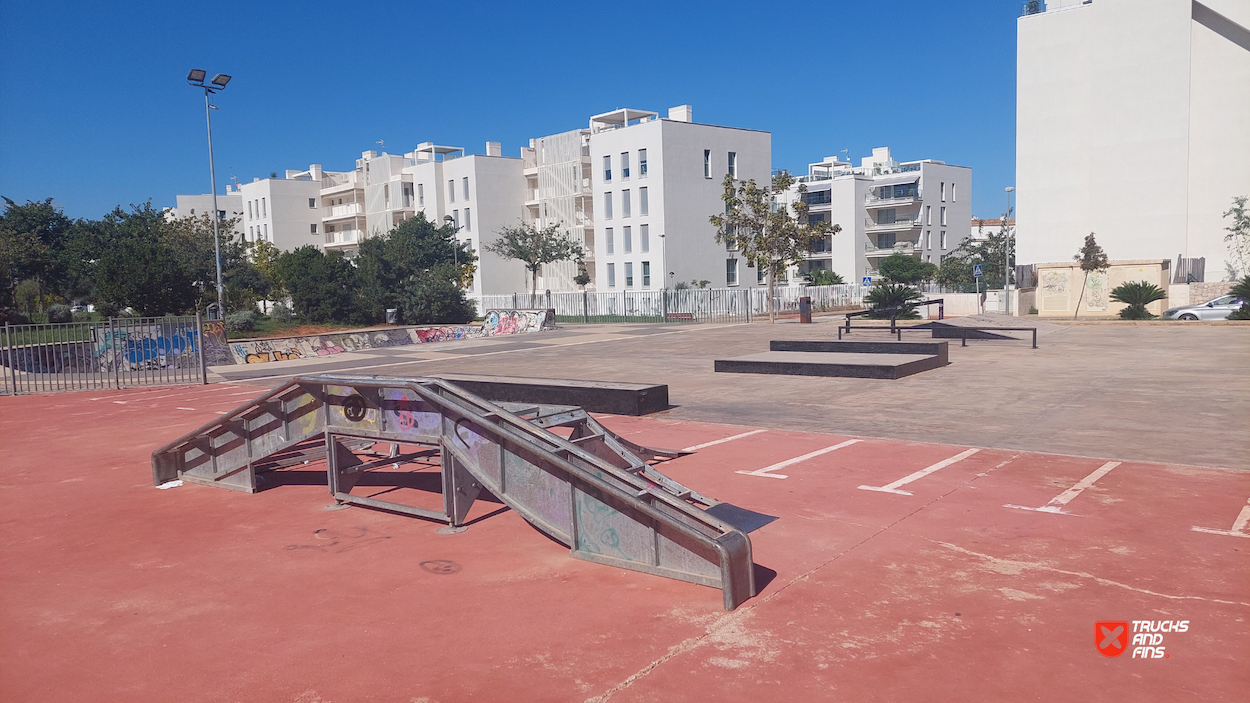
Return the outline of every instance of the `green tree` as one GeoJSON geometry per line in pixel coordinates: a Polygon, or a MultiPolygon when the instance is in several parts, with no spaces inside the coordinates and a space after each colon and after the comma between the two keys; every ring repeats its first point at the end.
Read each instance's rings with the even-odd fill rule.
{"type": "Polygon", "coordinates": [[[843,285],[845,282],[843,277],[830,269],[818,268],[810,271],[808,275],[809,285],[815,286],[838,285],[843,285]]]}
{"type": "MultiPolygon", "coordinates": [[[[997,232],[987,232],[981,220],[976,236],[965,240],[955,249],[943,257],[939,266],[933,277],[936,282],[946,286],[971,289],[975,285],[974,268],[977,264],[982,266],[981,286],[987,289],[1005,288],[1005,264],[1015,249],[1015,236],[1013,228],[1002,224],[997,232]]],[[[1011,210],[1004,214],[1003,222],[1010,222],[1011,210]]]]}
{"type": "Polygon", "coordinates": [[[1230,293],[1243,301],[1241,307],[1230,314],[1228,319],[1233,320],[1250,320],[1250,274],[1247,274],[1231,288],[1230,293]]]}
{"type": "Polygon", "coordinates": [[[324,253],[313,245],[306,245],[293,251],[283,253],[278,259],[275,266],[280,285],[290,293],[295,314],[301,319],[314,323],[343,322],[358,322],[364,316],[357,312],[355,301],[357,286],[357,270],[339,251],[324,253]]]}
{"type": "Polygon", "coordinates": [[[913,255],[901,253],[895,253],[882,260],[879,265],[880,274],[890,281],[910,285],[915,285],[925,280],[932,279],[937,271],[937,267],[929,262],[925,262],[913,255]]]}
{"type": "Polygon", "coordinates": [[[455,264],[446,262],[429,269],[420,271],[404,280],[401,285],[398,297],[398,308],[405,321],[410,324],[441,324],[470,322],[476,315],[475,302],[467,300],[459,283],[455,264]]]}
{"type": "MultiPolygon", "coordinates": [[[[216,247],[212,215],[206,211],[200,215],[165,219],[163,228],[162,241],[192,279],[199,284],[202,292],[196,306],[202,308],[216,301],[216,247]]],[[[227,309],[252,309],[258,296],[263,298],[267,289],[254,272],[248,259],[249,244],[233,234],[240,218],[232,218],[219,221],[221,258],[227,309]]]]}
{"type": "Polygon", "coordinates": [[[163,213],[155,209],[148,202],[141,206],[132,205],[129,213],[117,207],[102,220],[102,236],[105,244],[96,263],[95,276],[95,294],[97,303],[133,308],[145,316],[158,316],[170,313],[185,313],[194,309],[198,290],[193,286],[195,279],[166,241],[166,220],[163,213]]]}
{"type": "Polygon", "coordinates": [[[276,246],[270,242],[262,240],[253,244],[248,252],[252,266],[266,280],[268,287],[268,295],[271,300],[280,300],[286,297],[287,293],[278,283],[277,262],[282,252],[276,246]]]}
{"type": "Polygon", "coordinates": [[[1232,218],[1230,225],[1225,228],[1227,232],[1224,238],[1228,247],[1231,261],[1229,267],[1230,279],[1235,281],[1238,276],[1250,275],[1250,211],[1247,207],[1248,198],[1244,195],[1233,198],[1233,206],[1223,214],[1224,218],[1232,218]]]}
{"type": "Polygon", "coordinates": [[[724,177],[722,199],[725,205],[724,213],[710,216],[709,220],[716,229],[715,242],[727,244],[739,251],[748,264],[767,273],[770,321],[775,322],[774,295],[776,278],[789,267],[803,261],[820,239],[841,232],[841,226],[822,221],[813,223],[808,220],[808,204],[803,197],[807,190],[806,184],[798,184],[796,201],[787,206],[780,202],[797,180],[786,171],[779,171],[768,185],[760,186],[753,179],[737,183],[730,173],[724,177]]]}
{"type": "Polygon", "coordinates": [[[42,309],[55,300],[65,300],[74,292],[72,283],[76,269],[71,258],[66,255],[67,243],[73,236],[76,224],[53,205],[51,198],[37,202],[28,201],[21,206],[5,196],[5,210],[0,216],[0,296],[0,304],[11,304],[13,292],[18,283],[27,280],[33,281],[37,291],[35,304],[42,309]]]}
{"type": "Polygon", "coordinates": [[[865,297],[865,301],[870,304],[869,319],[889,319],[893,316],[897,319],[919,319],[919,314],[915,309],[914,303],[922,299],[922,295],[918,290],[907,285],[887,282],[875,284],[865,297]]]}
{"type": "Polygon", "coordinates": [[[1110,300],[1124,303],[1128,306],[1121,310],[1119,314],[1122,319],[1137,320],[1149,319],[1155,317],[1145,308],[1148,304],[1163,299],[1167,296],[1166,292],[1154,284],[1138,281],[1130,281],[1120,285],[1110,291],[1110,300]]]}
{"type": "MultiPolygon", "coordinates": [[[[452,283],[450,288],[438,285],[426,295],[432,295],[437,291],[452,297],[445,304],[448,310],[458,309],[465,304],[463,286],[471,281],[476,268],[477,256],[455,237],[456,228],[451,225],[437,227],[419,212],[383,235],[371,237],[361,242],[357,260],[359,283],[359,306],[363,315],[370,321],[378,322],[385,319],[385,310],[389,308],[406,309],[403,300],[412,300],[409,283],[416,277],[428,283],[446,274],[452,283]],[[432,278],[423,274],[437,268],[444,273],[432,278]]],[[[406,313],[405,321],[416,324],[406,313]]],[[[422,308],[430,310],[440,307],[435,305],[422,308]]]]}
{"type": "Polygon", "coordinates": [[[517,226],[503,228],[498,233],[498,239],[482,248],[505,259],[522,261],[531,277],[531,305],[535,304],[537,277],[542,265],[559,261],[578,260],[584,259],[585,253],[583,246],[561,231],[558,225],[552,225],[539,229],[528,223],[523,222],[517,226]]]}
{"type": "Polygon", "coordinates": [[[1073,317],[1074,321],[1079,313],[1079,309],[1088,280],[1089,275],[1096,271],[1105,271],[1109,266],[1109,259],[1101,246],[1096,243],[1095,234],[1092,232],[1085,237],[1083,246],[1073,258],[1079,263],[1081,269],[1084,273],[1084,277],[1081,291],[1073,317]]]}

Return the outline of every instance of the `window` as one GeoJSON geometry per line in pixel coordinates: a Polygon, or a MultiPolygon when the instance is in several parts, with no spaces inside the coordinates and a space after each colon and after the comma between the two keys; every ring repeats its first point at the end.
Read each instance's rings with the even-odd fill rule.
{"type": "Polygon", "coordinates": [[[613,228],[605,228],[605,238],[606,254],[614,254],[614,235],[613,228]]]}
{"type": "Polygon", "coordinates": [[[424,184],[417,184],[417,188],[418,206],[424,207],[425,203],[424,190],[424,184]]]}
{"type": "Polygon", "coordinates": [[[604,192],[604,219],[612,219],[612,192],[604,192]]]}
{"type": "Polygon", "coordinates": [[[639,177],[645,177],[647,174],[647,149],[640,149],[638,152],[638,161],[639,177]]]}
{"type": "Polygon", "coordinates": [[[249,240],[254,242],[255,240],[255,234],[252,227],[249,226],[248,231],[248,236],[249,240]]]}
{"type": "Polygon", "coordinates": [[[466,207],[464,210],[465,230],[468,231],[472,231],[471,218],[471,213],[470,208],[466,207]]]}
{"type": "Polygon", "coordinates": [[[946,231],[942,230],[944,231],[940,231],[940,250],[947,250],[947,240],[946,231]]]}
{"type": "Polygon", "coordinates": [[[726,261],[726,279],[727,285],[732,286],[738,285],[737,258],[728,258],[726,261]]]}
{"type": "Polygon", "coordinates": [[[316,199],[314,198],[309,198],[308,201],[310,210],[311,209],[315,209],[316,205],[316,199]]]}
{"type": "Polygon", "coordinates": [[[732,177],[736,179],[737,178],[736,157],[736,152],[728,152],[728,158],[727,163],[728,169],[727,173],[732,177]]]}
{"type": "Polygon", "coordinates": [[[762,266],[757,269],[757,283],[765,283],[765,272],[762,266]]]}
{"type": "Polygon", "coordinates": [[[896,233],[882,233],[877,235],[878,248],[885,249],[893,248],[897,242],[896,237],[896,233]]]}
{"type": "Polygon", "coordinates": [[[263,225],[264,229],[264,239],[267,241],[271,241],[269,238],[269,234],[268,227],[267,223],[263,225]]]}
{"type": "Polygon", "coordinates": [[[947,218],[946,214],[947,208],[944,206],[940,208],[940,226],[947,226],[947,218]]]}
{"type": "Polygon", "coordinates": [[[831,203],[831,190],[822,190],[818,191],[810,191],[802,194],[801,201],[809,205],[818,205],[831,203]]]}
{"type": "Polygon", "coordinates": [[[455,203],[455,186],[454,179],[448,181],[448,185],[447,189],[448,193],[448,202],[455,203]]]}
{"type": "Polygon", "coordinates": [[[631,213],[631,205],[630,190],[623,190],[621,193],[621,205],[622,217],[630,217],[631,213]]]}
{"type": "Polygon", "coordinates": [[[940,197],[942,202],[946,202],[946,192],[945,183],[941,181],[940,186],[940,197]]]}
{"type": "Polygon", "coordinates": [[[649,252],[649,225],[644,224],[640,226],[639,239],[639,250],[644,253],[649,252]]]}
{"type": "Polygon", "coordinates": [[[603,180],[606,182],[610,182],[612,177],[611,172],[611,162],[610,155],[605,155],[603,158],[603,180]]]}
{"type": "Polygon", "coordinates": [[[248,219],[249,221],[254,219],[253,212],[253,201],[249,200],[248,203],[248,219]]]}
{"type": "Polygon", "coordinates": [[[607,263],[608,288],[614,288],[616,285],[615,263],[607,263]]]}
{"type": "Polygon", "coordinates": [[[877,224],[879,225],[892,224],[896,222],[896,210],[892,208],[879,210],[877,224]]]}
{"type": "Polygon", "coordinates": [[[631,227],[626,225],[623,229],[623,251],[626,253],[632,253],[632,240],[631,227]]]}
{"type": "Polygon", "coordinates": [[[624,262],[625,280],[625,287],[630,288],[634,286],[633,270],[633,266],[632,262],[624,262]]]}
{"type": "Polygon", "coordinates": [[[267,217],[267,198],[261,198],[262,217],[267,217]]]}
{"type": "Polygon", "coordinates": [[[463,177],[462,182],[462,188],[463,200],[468,201],[470,197],[469,190],[469,177],[463,177]]]}
{"type": "Polygon", "coordinates": [[[460,229],[460,215],[459,210],[453,210],[453,224],[456,229],[460,229]]]}
{"type": "Polygon", "coordinates": [[[412,206],[412,184],[402,183],[403,208],[409,208],[412,206]]]}
{"type": "Polygon", "coordinates": [[[310,224],[310,233],[313,234],[317,234],[318,226],[317,224],[310,224]]]}
{"type": "Polygon", "coordinates": [[[384,206],[386,209],[390,209],[389,184],[384,184],[384,188],[383,192],[384,198],[384,206]]]}
{"type": "Polygon", "coordinates": [[[951,202],[956,202],[956,184],[952,182],[951,189],[951,202]]]}
{"type": "Polygon", "coordinates": [[[932,249],[931,238],[931,230],[927,230],[925,233],[924,248],[927,249],[932,249]]]}
{"type": "Polygon", "coordinates": [[[704,178],[712,178],[711,167],[711,150],[704,150],[704,178]]]}
{"type": "Polygon", "coordinates": [[[648,288],[651,286],[651,267],[650,262],[643,261],[642,264],[642,288],[648,288]]]}
{"type": "Polygon", "coordinates": [[[629,152],[623,152],[620,156],[620,160],[622,176],[623,179],[628,179],[630,176],[629,152]]]}
{"type": "Polygon", "coordinates": [[[649,214],[648,190],[645,186],[638,189],[639,193],[639,201],[640,215],[644,216],[649,214]]]}
{"type": "Polygon", "coordinates": [[[925,205],[925,225],[931,225],[931,206],[925,205]]]}

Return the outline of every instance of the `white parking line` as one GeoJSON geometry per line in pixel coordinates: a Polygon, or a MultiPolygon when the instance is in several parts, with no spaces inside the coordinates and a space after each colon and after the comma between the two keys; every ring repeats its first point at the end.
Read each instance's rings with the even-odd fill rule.
{"type": "Polygon", "coordinates": [[[691,452],[728,442],[767,431],[765,428],[746,432],[721,439],[687,447],[679,451],[687,452],[691,452]]]}
{"type": "Polygon", "coordinates": [[[1066,504],[1078,496],[1085,490],[1120,464],[1122,462],[1107,462],[1073,486],[1050,501],[1047,505],[1037,508],[1028,507],[1010,504],[1005,504],[1004,507],[1016,509],[1059,514],[1070,514],[1063,510],[1066,504]]]}
{"type": "Polygon", "coordinates": [[[175,409],[188,411],[192,411],[196,410],[194,408],[186,407],[178,407],[175,409]]]}
{"type": "Polygon", "coordinates": [[[971,456],[979,452],[979,448],[972,448],[920,470],[884,486],[877,487],[864,485],[858,486],[859,489],[910,496],[914,494],[908,491],[899,490],[900,487],[924,477],[971,456]]]}
{"type": "Polygon", "coordinates": [[[1190,529],[1194,531],[1212,534],[1250,538],[1250,532],[1247,532],[1247,527],[1250,527],[1250,500],[1249,499],[1247,505],[1243,506],[1238,516],[1235,520],[1230,530],[1219,530],[1194,526],[1190,529]]]}
{"type": "Polygon", "coordinates": [[[788,475],[773,474],[769,472],[802,462],[807,460],[854,444],[863,440],[851,439],[836,445],[817,450],[801,456],[781,462],[753,471],[735,471],[739,474],[780,479],[787,479],[788,475]]]}

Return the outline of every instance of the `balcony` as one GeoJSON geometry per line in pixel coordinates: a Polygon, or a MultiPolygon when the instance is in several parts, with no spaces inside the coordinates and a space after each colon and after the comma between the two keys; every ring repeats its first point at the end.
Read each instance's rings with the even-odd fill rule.
{"type": "Polygon", "coordinates": [[[871,218],[865,218],[865,231],[873,233],[884,232],[895,232],[906,231],[919,226],[923,223],[919,216],[914,219],[900,219],[893,222],[885,223],[874,222],[871,218]]]}
{"type": "Polygon", "coordinates": [[[325,247],[347,246],[356,244],[361,240],[362,236],[361,230],[356,230],[340,230],[332,232],[327,232],[325,236],[325,247]]]}
{"type": "Polygon", "coordinates": [[[922,196],[919,194],[897,197],[881,198],[866,194],[864,201],[866,207],[871,209],[906,206],[918,203],[922,196]]]}
{"type": "Polygon", "coordinates": [[[360,203],[348,203],[350,204],[339,205],[323,208],[323,218],[329,219],[355,216],[364,214],[363,205],[360,203]]]}
{"type": "Polygon", "coordinates": [[[875,246],[872,242],[866,242],[865,247],[865,252],[866,256],[871,258],[880,257],[885,257],[897,254],[903,254],[914,255],[918,254],[916,244],[912,242],[907,241],[896,243],[894,246],[885,248],[875,246]]]}

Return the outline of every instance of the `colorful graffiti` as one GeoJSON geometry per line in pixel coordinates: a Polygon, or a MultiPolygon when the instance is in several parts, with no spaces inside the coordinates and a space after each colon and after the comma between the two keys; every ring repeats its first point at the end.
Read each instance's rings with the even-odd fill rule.
{"type": "Polygon", "coordinates": [[[25,373],[46,373],[132,371],[193,368],[198,365],[198,341],[200,337],[193,321],[129,323],[120,321],[115,324],[87,323],[85,334],[91,341],[55,342],[24,345],[13,350],[11,358],[7,350],[0,353],[0,362],[25,373]]]}
{"type": "Polygon", "coordinates": [[[320,357],[355,351],[485,337],[536,332],[554,327],[554,314],[549,310],[488,310],[482,325],[458,325],[405,328],[275,339],[266,339],[231,342],[228,347],[233,360],[225,363],[249,364],[320,357]]]}

